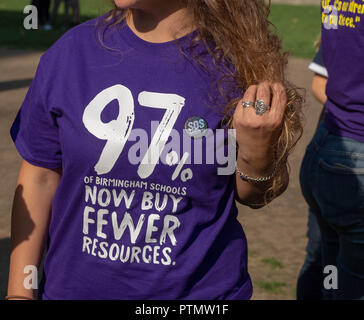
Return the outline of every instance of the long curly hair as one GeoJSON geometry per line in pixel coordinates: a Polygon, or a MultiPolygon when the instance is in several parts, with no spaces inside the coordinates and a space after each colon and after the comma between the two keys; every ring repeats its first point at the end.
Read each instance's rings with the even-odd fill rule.
{"type": "MultiPolygon", "coordinates": [[[[268,19],[270,11],[271,3],[263,0],[181,0],[193,17],[193,22],[199,32],[196,38],[192,39],[189,50],[190,55],[198,65],[206,69],[206,65],[194,51],[195,44],[202,41],[207,53],[211,56],[215,67],[223,71],[222,76],[216,80],[217,87],[222,97],[230,97],[230,93],[239,91],[243,93],[250,85],[256,85],[264,81],[275,82],[280,82],[285,86],[287,97],[287,104],[283,120],[282,130],[276,142],[275,153],[278,169],[271,186],[265,195],[265,203],[271,201],[281,190],[285,180],[284,173],[289,166],[287,158],[302,135],[302,108],[304,101],[304,90],[300,90],[286,79],[285,71],[288,60],[288,53],[282,51],[281,41],[274,26],[268,19]],[[231,86],[221,85],[226,79],[230,79],[231,86]]],[[[108,14],[104,22],[109,26],[118,25],[131,14],[133,9],[120,9],[111,1],[114,7],[108,14]]],[[[227,127],[232,127],[232,115],[240,98],[228,98],[221,109],[223,114],[223,124],[227,127]]],[[[181,53],[189,57],[182,49],[181,53]]]]}

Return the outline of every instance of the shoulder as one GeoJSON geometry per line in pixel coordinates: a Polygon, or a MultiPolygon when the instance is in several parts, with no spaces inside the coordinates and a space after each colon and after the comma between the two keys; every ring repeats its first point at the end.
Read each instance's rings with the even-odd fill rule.
{"type": "Polygon", "coordinates": [[[98,34],[104,27],[103,22],[107,15],[105,14],[98,17],[87,21],[69,30],[64,34],[42,55],[41,60],[41,64],[49,64],[58,61],[62,61],[63,62],[69,57],[76,54],[77,55],[88,50],[92,50],[99,45],[98,40],[98,34]]]}

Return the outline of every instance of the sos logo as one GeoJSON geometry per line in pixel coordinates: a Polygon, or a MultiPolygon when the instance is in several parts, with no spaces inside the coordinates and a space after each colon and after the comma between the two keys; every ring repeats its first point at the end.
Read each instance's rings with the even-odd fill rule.
{"type": "Polygon", "coordinates": [[[197,139],[201,138],[206,135],[208,129],[208,125],[205,119],[201,117],[196,116],[189,118],[185,123],[185,129],[188,135],[193,138],[197,139]]]}

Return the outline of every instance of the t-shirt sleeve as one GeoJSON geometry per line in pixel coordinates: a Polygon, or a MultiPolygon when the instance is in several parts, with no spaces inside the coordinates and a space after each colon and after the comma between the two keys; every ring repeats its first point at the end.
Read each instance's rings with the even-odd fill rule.
{"type": "Polygon", "coordinates": [[[34,79],[21,106],[11,127],[10,132],[11,137],[21,157],[30,163],[34,165],[51,169],[62,167],[62,154],[59,139],[59,135],[56,114],[49,111],[46,98],[47,84],[43,73],[42,62],[40,62],[34,79]]]}
{"type": "Polygon", "coordinates": [[[310,63],[309,68],[311,71],[315,72],[315,73],[327,78],[328,76],[328,72],[324,64],[322,54],[322,48],[320,47],[315,56],[312,62],[310,63]]]}

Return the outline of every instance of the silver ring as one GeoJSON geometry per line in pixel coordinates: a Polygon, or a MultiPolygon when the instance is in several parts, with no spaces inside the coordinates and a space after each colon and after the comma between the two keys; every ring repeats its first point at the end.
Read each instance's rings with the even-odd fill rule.
{"type": "Polygon", "coordinates": [[[255,104],[255,108],[256,114],[261,116],[262,115],[268,110],[268,108],[266,104],[265,104],[263,100],[256,100],[255,104]]]}
{"type": "Polygon", "coordinates": [[[242,104],[243,108],[253,107],[254,103],[253,105],[253,102],[250,101],[246,102],[248,101],[243,101],[242,104]]]}

